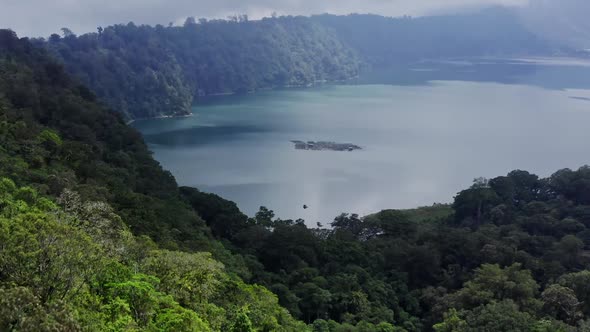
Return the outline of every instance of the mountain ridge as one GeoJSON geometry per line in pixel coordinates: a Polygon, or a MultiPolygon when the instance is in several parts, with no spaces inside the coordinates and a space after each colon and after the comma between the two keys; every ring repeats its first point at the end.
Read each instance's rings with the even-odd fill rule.
{"type": "Polygon", "coordinates": [[[35,40],[36,45],[45,47],[64,64],[68,72],[88,86],[113,109],[124,113],[127,119],[147,118],[190,114],[192,105],[203,96],[222,93],[244,93],[266,88],[313,85],[319,82],[335,82],[354,78],[365,68],[373,68],[425,59],[465,56],[505,56],[548,55],[560,50],[561,46],[544,41],[526,29],[512,11],[501,8],[493,8],[473,13],[413,18],[389,18],[376,15],[355,15],[342,16],[328,15],[267,18],[257,21],[249,21],[245,16],[228,20],[196,20],[190,17],[183,27],[152,26],[129,24],[99,28],[99,32],[77,36],[66,29],[63,38],[55,34],[46,41],[35,40]]]}
{"type": "Polygon", "coordinates": [[[590,167],[560,170],[545,179],[521,170],[491,179],[481,178],[455,196],[452,204],[406,211],[386,210],[363,217],[353,214],[338,215],[328,227],[308,228],[302,220],[280,220],[266,207],[250,218],[242,213],[233,202],[189,187],[178,187],[173,176],[154,160],[140,134],[125,124],[124,115],[107,109],[93,92],[70,75],[46,51],[8,30],[0,30],[0,330],[211,331],[251,332],[260,331],[363,332],[452,331],[457,332],[494,331],[585,332],[590,324],[590,167]]]}

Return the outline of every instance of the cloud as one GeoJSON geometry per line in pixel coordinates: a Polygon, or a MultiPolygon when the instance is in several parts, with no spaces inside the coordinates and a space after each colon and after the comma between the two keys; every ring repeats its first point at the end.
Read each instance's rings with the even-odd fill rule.
{"type": "Polygon", "coordinates": [[[586,0],[531,0],[529,6],[524,7],[520,10],[523,20],[529,29],[535,32],[544,38],[567,44],[580,48],[590,48],[590,20],[588,16],[590,13],[590,1],[586,0]]]}
{"type": "Polygon", "coordinates": [[[132,21],[139,24],[166,24],[170,22],[180,22],[188,16],[221,18],[234,14],[247,14],[254,18],[267,16],[274,12],[281,14],[304,15],[326,13],[343,14],[356,13],[374,13],[389,16],[411,15],[416,16],[438,13],[451,12],[471,7],[491,5],[525,5],[529,0],[214,0],[51,0],[0,0],[0,27],[11,28],[22,36],[45,36],[58,31],[62,27],[68,27],[77,33],[95,31],[96,27],[132,21]]]}

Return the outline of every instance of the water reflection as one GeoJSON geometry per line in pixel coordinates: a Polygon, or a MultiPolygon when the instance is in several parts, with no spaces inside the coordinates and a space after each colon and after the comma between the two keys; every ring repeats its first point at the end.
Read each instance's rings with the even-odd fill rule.
{"type": "Polygon", "coordinates": [[[522,84],[551,89],[590,89],[590,60],[562,59],[505,59],[483,58],[481,59],[460,59],[445,61],[422,61],[383,69],[366,71],[354,84],[380,84],[403,85],[427,85],[432,81],[440,80],[451,81],[492,82],[506,84],[522,84]]]}
{"type": "Polygon", "coordinates": [[[381,73],[375,77],[358,79],[358,85],[325,86],[311,89],[294,89],[262,92],[252,95],[216,97],[201,101],[194,109],[194,117],[140,121],[135,124],[144,134],[157,159],[175,175],[179,183],[215,193],[237,202],[239,207],[252,216],[261,204],[274,209],[281,218],[304,218],[312,226],[318,221],[326,223],[341,212],[371,213],[384,208],[405,208],[450,201],[456,192],[468,186],[473,178],[481,176],[491,177],[504,174],[514,169],[526,169],[545,176],[562,167],[576,167],[589,162],[588,151],[590,112],[590,76],[587,72],[590,67],[570,64],[534,64],[511,60],[498,63],[487,61],[474,64],[455,63],[413,66],[381,73]],[[350,152],[294,150],[291,140],[348,142],[362,146],[363,150],[350,152]]]}

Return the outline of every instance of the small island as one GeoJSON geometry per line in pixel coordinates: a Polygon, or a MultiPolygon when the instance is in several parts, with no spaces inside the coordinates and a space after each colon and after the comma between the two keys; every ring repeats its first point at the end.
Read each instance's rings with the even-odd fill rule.
{"type": "Polygon", "coordinates": [[[306,142],[297,140],[293,140],[290,142],[294,143],[295,149],[300,150],[308,150],[321,151],[325,150],[336,151],[347,151],[362,150],[362,147],[349,143],[341,143],[322,141],[308,141],[306,142]]]}

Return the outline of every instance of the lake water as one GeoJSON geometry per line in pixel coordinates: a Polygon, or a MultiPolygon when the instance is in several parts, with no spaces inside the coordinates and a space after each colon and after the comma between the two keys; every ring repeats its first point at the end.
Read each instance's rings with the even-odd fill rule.
{"type": "Polygon", "coordinates": [[[253,215],[263,204],[284,219],[304,218],[311,226],[317,222],[328,223],[342,211],[364,215],[388,208],[409,208],[441,202],[451,202],[456,192],[469,187],[475,177],[495,177],[516,169],[525,169],[545,177],[562,168],[576,168],[590,162],[590,65],[582,61],[521,61],[480,60],[439,63],[420,63],[396,69],[384,70],[347,85],[331,85],[314,88],[266,91],[248,95],[210,98],[194,106],[193,117],[139,121],[134,124],[144,135],[157,160],[174,174],[179,184],[196,187],[234,201],[246,214],[253,215]],[[349,152],[295,150],[291,140],[323,140],[360,145],[364,150],[349,152]]]}

